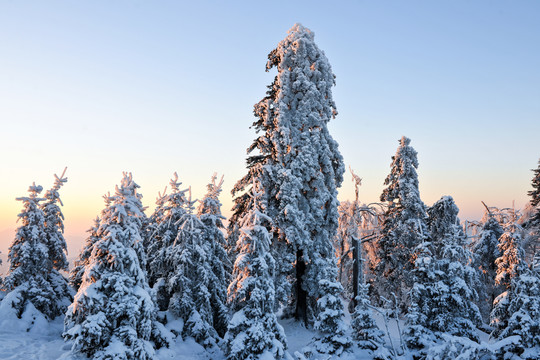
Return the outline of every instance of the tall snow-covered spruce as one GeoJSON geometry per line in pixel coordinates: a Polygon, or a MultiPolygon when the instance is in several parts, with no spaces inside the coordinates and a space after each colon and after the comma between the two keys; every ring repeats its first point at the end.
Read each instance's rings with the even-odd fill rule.
{"type": "Polygon", "coordinates": [[[426,223],[427,218],[426,207],[420,198],[418,178],[416,170],[418,166],[417,153],[410,145],[410,139],[402,136],[396,155],[392,157],[391,171],[383,183],[388,186],[383,191],[380,200],[389,204],[385,213],[380,237],[377,242],[378,251],[377,255],[378,261],[373,272],[378,276],[373,289],[377,296],[392,300],[392,293],[397,297],[401,309],[405,310],[409,304],[408,294],[413,285],[411,273],[414,267],[414,254],[420,244],[428,238],[428,231],[426,223]]]}
{"type": "Polygon", "coordinates": [[[155,313],[154,306],[140,261],[142,250],[141,225],[145,217],[142,212],[141,195],[137,193],[138,186],[133,180],[131,174],[125,172],[120,186],[116,187],[115,194],[106,196],[106,207],[102,212],[99,227],[99,237],[93,246],[90,257],[82,278],[82,282],[73,302],[66,313],[64,338],[73,342],[72,349],[73,353],[81,353],[94,359],[133,359],[141,360],[153,358],[154,350],[150,341],[155,313]]]}
{"type": "Polygon", "coordinates": [[[286,345],[284,330],[278,323],[274,310],[275,295],[273,277],[275,269],[275,262],[270,252],[270,236],[265,225],[272,220],[263,213],[266,207],[262,198],[263,190],[256,183],[251,189],[251,206],[240,222],[241,227],[237,247],[239,251],[234,267],[233,280],[229,288],[230,302],[235,313],[229,323],[226,339],[227,345],[227,355],[229,360],[282,359],[286,345]]]}
{"type": "Polygon", "coordinates": [[[343,159],[338,150],[338,145],[329,134],[327,124],[337,113],[331,90],[336,80],[326,56],[315,44],[313,32],[297,23],[290,29],[287,37],[270,53],[266,69],[276,68],[278,72],[266,95],[255,107],[255,129],[261,134],[248,149],[248,153],[256,152],[248,157],[248,174],[238,182],[233,190],[233,194],[238,195],[235,200],[233,221],[239,221],[249,209],[247,192],[255,177],[264,191],[263,197],[267,204],[266,215],[273,219],[273,225],[269,228],[272,240],[272,251],[277,262],[276,295],[281,303],[288,305],[285,312],[308,324],[314,324],[324,335],[321,344],[325,343],[327,352],[338,352],[351,343],[343,333],[343,311],[339,296],[342,288],[337,279],[337,269],[332,242],[338,224],[337,189],[342,183],[344,170],[343,159]]]}
{"type": "Polygon", "coordinates": [[[18,216],[22,223],[8,252],[8,259],[10,263],[9,271],[3,285],[8,293],[3,301],[9,301],[20,317],[30,303],[47,318],[52,319],[64,312],[71,299],[71,295],[67,281],[59,271],[67,268],[66,252],[66,244],[63,234],[63,216],[59,206],[61,203],[58,190],[68,179],[61,177],[55,176],[56,180],[53,188],[47,191],[44,198],[38,197],[43,188],[34,184],[29,187],[29,197],[16,198],[23,203],[24,208],[18,216]]]}

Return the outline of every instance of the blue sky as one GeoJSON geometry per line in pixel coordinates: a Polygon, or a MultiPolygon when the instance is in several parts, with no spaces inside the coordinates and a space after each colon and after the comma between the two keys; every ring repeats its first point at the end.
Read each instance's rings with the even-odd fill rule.
{"type": "MultiPolygon", "coordinates": [[[[400,137],[406,134],[419,154],[420,191],[428,206],[445,194],[454,196],[464,218],[479,218],[482,213],[481,199],[492,206],[523,206],[540,153],[540,1],[275,1],[271,2],[93,1],[0,1],[0,146],[2,173],[0,180],[0,251],[6,254],[20,206],[13,198],[24,195],[31,181],[50,187],[55,172],[60,173],[66,165],[69,181],[63,190],[66,230],[72,251],[78,247],[86,229],[104,205],[101,196],[119,182],[122,170],[132,171],[144,197],[143,202],[151,208],[157,194],[176,170],[186,186],[192,185],[195,198],[202,195],[213,171],[226,175],[222,200],[226,216],[230,213],[230,188],[244,173],[245,150],[256,134],[250,129],[253,105],[261,98],[275,74],[265,72],[266,57],[296,21],[313,30],[317,44],[324,50],[337,77],[334,97],[340,115],[329,124],[332,135],[338,141],[345,160],[364,180],[360,195],[365,202],[377,201],[400,137]]],[[[352,182],[347,174],[340,198],[353,198],[352,182]]]]}

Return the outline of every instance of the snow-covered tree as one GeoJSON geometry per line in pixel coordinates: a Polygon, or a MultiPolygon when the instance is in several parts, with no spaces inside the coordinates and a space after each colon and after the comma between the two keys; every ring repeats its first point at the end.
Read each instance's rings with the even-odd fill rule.
{"type": "Polygon", "coordinates": [[[86,239],[85,243],[82,250],[80,252],[78,258],[74,261],[74,265],[73,269],[71,269],[69,277],[70,285],[76,290],[78,290],[82,282],[83,276],[90,259],[94,244],[100,239],[99,231],[100,227],[100,218],[96,217],[94,220],[94,225],[87,231],[89,235],[86,239]]]}
{"type": "Polygon", "coordinates": [[[534,176],[532,180],[532,184],[533,190],[529,191],[528,194],[531,197],[530,204],[533,209],[533,212],[527,223],[527,227],[532,228],[540,229],[540,159],[538,162],[538,167],[532,171],[534,172],[534,176]]]}
{"type": "Polygon", "coordinates": [[[228,271],[231,267],[227,253],[225,249],[226,245],[226,240],[223,232],[224,228],[222,221],[225,217],[221,213],[221,204],[219,200],[219,196],[222,190],[223,177],[216,183],[217,176],[215,173],[207,187],[207,193],[200,202],[198,209],[198,214],[199,218],[204,225],[203,240],[209,248],[208,255],[208,262],[211,269],[208,289],[210,293],[213,316],[213,326],[222,338],[226,333],[228,324],[227,289],[229,284],[231,275],[228,271]]]}
{"type": "Polygon", "coordinates": [[[540,264],[537,260],[532,268],[520,267],[520,275],[511,279],[511,285],[508,291],[499,297],[493,314],[492,323],[495,327],[494,336],[501,340],[511,336],[519,336],[519,341],[507,344],[501,351],[503,354],[514,353],[522,356],[523,359],[533,359],[537,358],[540,347],[540,264]]]}
{"type": "Polygon", "coordinates": [[[239,252],[234,265],[233,280],[229,288],[230,302],[235,313],[230,321],[226,338],[228,359],[240,360],[247,359],[282,359],[286,347],[286,341],[284,331],[277,321],[274,311],[275,294],[273,277],[275,269],[275,262],[270,252],[270,236],[264,224],[272,221],[264,213],[266,206],[263,199],[263,191],[257,183],[252,188],[250,195],[252,207],[241,220],[241,230],[237,246],[239,252]]]}
{"type": "Polygon", "coordinates": [[[529,191],[528,194],[531,198],[530,202],[526,207],[526,217],[524,217],[523,226],[526,231],[526,235],[523,240],[523,245],[526,256],[526,261],[532,264],[532,259],[540,250],[540,161],[539,159],[538,168],[531,170],[534,172],[534,176],[532,180],[532,184],[533,190],[529,191]]]}
{"type": "MultiPolygon", "coordinates": [[[[54,235],[58,236],[58,224],[52,220],[58,213],[52,215],[52,208],[58,199],[56,194],[47,193],[47,199],[38,197],[43,188],[34,184],[28,188],[29,196],[16,199],[23,203],[23,209],[18,216],[22,223],[17,230],[15,238],[9,249],[8,258],[10,265],[8,273],[3,286],[9,292],[16,292],[17,296],[9,297],[17,300],[10,304],[17,310],[19,317],[24,311],[29,302],[48,319],[52,319],[63,312],[70,295],[66,280],[55,268],[64,266],[62,254],[56,252],[62,249],[61,241],[55,242],[54,235]],[[41,201],[46,201],[47,204],[49,227],[46,227],[46,219],[41,201]],[[54,246],[51,250],[50,245],[54,246]]],[[[61,240],[64,237],[60,234],[61,240]]]]}
{"type": "Polygon", "coordinates": [[[479,306],[484,320],[488,320],[492,309],[494,300],[501,292],[495,283],[495,279],[497,268],[495,261],[500,255],[498,247],[499,239],[504,232],[500,224],[494,215],[488,211],[484,216],[484,221],[478,239],[472,243],[472,251],[474,255],[474,265],[479,271],[481,280],[478,288],[479,298],[479,306]]]}
{"type": "Polygon", "coordinates": [[[55,174],[55,182],[53,187],[45,193],[45,201],[41,205],[45,218],[45,231],[47,238],[49,253],[49,258],[52,263],[54,269],[58,271],[63,270],[67,270],[68,266],[68,262],[66,257],[67,249],[66,241],[63,235],[64,229],[64,217],[60,207],[63,206],[59,193],[60,188],[67,182],[67,178],[64,178],[66,169],[60,177],[55,174]]]}
{"type": "Polygon", "coordinates": [[[154,304],[150,295],[143,268],[139,260],[143,255],[141,229],[144,216],[142,212],[141,195],[137,193],[138,185],[134,182],[130,173],[124,173],[120,186],[116,187],[115,194],[106,197],[106,207],[102,212],[98,233],[100,237],[94,244],[81,284],[72,304],[66,313],[64,339],[72,341],[72,351],[97,359],[153,359],[154,350],[150,342],[155,314],[154,304]]]}
{"type": "Polygon", "coordinates": [[[309,269],[313,274],[307,273],[316,279],[319,293],[316,302],[316,317],[314,328],[321,333],[316,338],[314,345],[317,350],[322,353],[339,354],[341,353],[352,345],[351,339],[346,333],[346,326],[343,321],[344,315],[343,306],[341,300],[341,295],[343,288],[337,280],[337,270],[334,256],[333,247],[323,252],[312,254],[312,264],[309,269]]]}
{"type": "Polygon", "coordinates": [[[521,244],[521,236],[522,232],[520,227],[517,223],[518,218],[514,215],[509,222],[504,225],[504,232],[499,239],[498,248],[500,255],[495,261],[497,268],[495,279],[495,283],[507,291],[510,288],[511,280],[520,275],[520,268],[525,266],[524,259],[524,253],[521,244]]]}
{"type": "Polygon", "coordinates": [[[378,279],[374,283],[374,292],[377,297],[384,297],[390,299],[393,292],[399,300],[401,309],[405,310],[409,304],[408,294],[413,285],[411,273],[414,267],[414,253],[417,248],[429,235],[426,225],[426,208],[420,197],[418,185],[418,178],[416,170],[418,166],[417,153],[410,145],[410,139],[402,136],[396,155],[392,157],[391,171],[383,183],[387,185],[382,194],[380,199],[388,204],[385,214],[380,237],[377,242],[378,254],[378,262],[373,269],[378,279]]]}
{"type": "Polygon", "coordinates": [[[170,255],[170,248],[177,245],[177,238],[179,230],[186,213],[186,208],[187,200],[186,195],[187,189],[180,189],[181,183],[176,172],[174,175],[170,182],[171,193],[167,194],[164,192],[158,196],[154,213],[149,218],[148,224],[145,230],[145,240],[147,252],[147,267],[149,284],[156,292],[156,301],[160,310],[164,311],[168,308],[172,290],[167,283],[170,279],[174,277],[174,266],[169,262],[173,260],[170,255]]]}
{"type": "Polygon", "coordinates": [[[432,310],[429,297],[432,290],[431,285],[435,279],[435,275],[433,271],[433,256],[431,251],[429,242],[425,241],[417,246],[415,259],[414,263],[415,267],[412,272],[414,283],[410,293],[410,304],[407,315],[406,327],[404,331],[405,341],[407,345],[410,349],[423,349],[427,347],[435,341],[435,335],[430,328],[429,320],[430,316],[429,312],[432,310]]]}
{"type": "Polygon", "coordinates": [[[359,292],[356,301],[356,305],[354,313],[352,315],[351,326],[353,330],[353,338],[361,349],[368,349],[374,351],[382,347],[384,343],[383,338],[384,334],[377,326],[372,314],[371,305],[368,294],[369,284],[359,284],[359,292]]]}
{"type": "Polygon", "coordinates": [[[45,231],[47,238],[47,246],[49,250],[49,259],[52,263],[52,268],[49,274],[49,280],[54,288],[61,305],[62,314],[65,311],[72,300],[72,291],[69,287],[69,282],[60,271],[68,271],[67,248],[67,244],[63,234],[64,232],[64,216],[61,210],[62,202],[60,198],[59,190],[67,181],[65,174],[66,168],[60,177],[55,174],[55,182],[52,188],[46,191],[44,201],[41,205],[44,214],[45,222],[45,231]]]}
{"type": "Polygon", "coordinates": [[[234,194],[240,194],[235,201],[235,219],[240,219],[249,208],[246,194],[255,177],[265,191],[263,197],[268,205],[266,212],[274,221],[271,231],[273,254],[277,261],[276,292],[279,301],[288,304],[287,312],[309,324],[323,320],[318,318],[323,310],[316,300],[325,296],[327,291],[336,292],[329,282],[336,282],[335,259],[324,261],[319,260],[333,258],[332,239],[336,231],[338,221],[337,202],[337,188],[343,180],[344,165],[336,143],[329,134],[327,124],[337,113],[331,90],[335,82],[330,65],[325,55],[315,44],[313,32],[296,23],[287,35],[269,55],[267,70],[276,68],[278,73],[267,94],[255,107],[255,115],[258,119],[254,124],[256,131],[262,133],[249,148],[247,152],[258,151],[248,158],[249,173],[238,182],[234,189],[234,194]],[[320,273],[330,277],[322,280],[320,273]]]}
{"type": "Polygon", "coordinates": [[[477,338],[476,331],[476,326],[481,324],[481,314],[475,302],[479,299],[475,288],[479,280],[476,271],[471,266],[473,259],[473,254],[466,247],[467,238],[457,216],[459,211],[452,197],[444,196],[428,209],[428,226],[435,260],[434,264],[438,279],[432,298],[434,307],[439,310],[432,309],[437,324],[434,328],[438,331],[448,333],[452,335],[467,337],[474,340],[477,338]]]}
{"type": "Polygon", "coordinates": [[[500,255],[495,261],[497,268],[495,279],[495,284],[499,286],[502,292],[501,294],[497,296],[493,303],[493,309],[490,316],[491,320],[491,324],[493,328],[492,336],[499,338],[501,334],[507,327],[510,319],[513,315],[509,309],[510,304],[516,295],[515,290],[517,280],[525,271],[527,267],[524,261],[524,252],[521,246],[521,230],[517,222],[517,218],[514,214],[508,222],[504,224],[504,232],[499,239],[498,249],[500,255]]]}
{"type": "Polygon", "coordinates": [[[477,340],[476,328],[481,322],[481,316],[478,308],[474,302],[478,299],[475,287],[477,281],[477,272],[469,265],[472,260],[472,254],[466,247],[466,237],[457,216],[459,210],[450,196],[444,196],[428,209],[428,228],[430,235],[430,240],[419,247],[419,251],[422,255],[417,258],[411,301],[411,305],[407,331],[409,335],[409,346],[418,348],[426,346],[429,341],[421,339],[421,335],[427,332],[434,338],[440,338],[443,333],[477,340]]]}
{"type": "Polygon", "coordinates": [[[211,304],[210,281],[213,277],[211,265],[209,261],[211,257],[211,248],[205,238],[205,226],[194,212],[194,202],[189,194],[185,204],[186,212],[178,222],[179,226],[177,235],[172,244],[164,249],[163,256],[163,262],[168,269],[164,276],[164,282],[167,292],[171,295],[168,308],[173,315],[183,320],[184,324],[182,335],[192,337],[199,343],[208,348],[218,345],[219,341],[219,336],[213,326],[214,312],[211,304]]]}

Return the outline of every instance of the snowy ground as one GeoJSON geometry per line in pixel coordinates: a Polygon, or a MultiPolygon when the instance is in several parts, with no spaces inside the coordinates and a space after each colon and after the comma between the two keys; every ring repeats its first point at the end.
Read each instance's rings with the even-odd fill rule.
{"type": "MultiPolygon", "coordinates": [[[[60,318],[48,323],[33,307],[27,310],[19,320],[9,309],[0,307],[0,359],[21,360],[29,360],[33,359],[44,360],[82,360],[82,358],[70,356],[70,345],[64,342],[61,336],[64,321],[60,318]]],[[[197,360],[225,360],[224,355],[219,350],[212,353],[207,351],[191,339],[179,340],[174,343],[172,347],[157,350],[155,360],[186,360],[190,359],[197,360]]],[[[282,320],[280,322],[284,328],[287,336],[288,346],[287,360],[304,360],[303,354],[313,340],[315,333],[293,320],[282,320]]],[[[311,359],[319,360],[337,359],[344,360],[366,360],[372,358],[367,351],[353,347],[350,351],[339,356],[320,355],[311,359]]],[[[399,327],[395,320],[391,319],[388,323],[388,328],[393,342],[385,335],[387,345],[393,344],[400,353],[399,327]]],[[[386,333],[386,327],[384,319],[378,314],[373,314],[379,326],[386,333]]],[[[481,339],[487,342],[487,334],[481,333],[481,339]]],[[[348,313],[345,321],[350,322],[348,313]]],[[[404,325],[400,322],[401,330],[404,325]]],[[[408,355],[401,358],[408,359],[408,355]]],[[[484,342],[484,346],[490,346],[484,342]]]]}
{"type": "MultiPolygon", "coordinates": [[[[34,314],[28,314],[21,319],[3,319],[0,323],[0,359],[21,360],[54,360],[58,359],[65,360],[83,360],[69,354],[70,346],[62,340],[61,335],[63,328],[63,320],[59,318],[51,322],[47,323],[34,314]],[[26,331],[25,326],[29,325],[34,322],[30,330],[26,331]]],[[[158,350],[156,354],[156,360],[174,359],[179,360],[225,360],[223,353],[210,353],[191,339],[187,339],[183,341],[178,341],[171,348],[158,350]]],[[[288,342],[288,358],[296,360],[295,353],[302,353],[302,349],[309,345],[315,334],[298,323],[292,320],[285,320],[280,323],[284,326],[288,342]]],[[[351,353],[344,354],[338,359],[349,360],[371,359],[366,352],[358,349],[354,349],[351,353]]],[[[338,357],[323,356],[318,359],[329,359],[338,357]]]]}

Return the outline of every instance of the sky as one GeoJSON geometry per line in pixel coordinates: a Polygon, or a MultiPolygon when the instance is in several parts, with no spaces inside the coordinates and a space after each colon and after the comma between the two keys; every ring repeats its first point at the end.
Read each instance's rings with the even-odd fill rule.
{"type": "MultiPolygon", "coordinates": [[[[21,203],[14,199],[24,195],[33,181],[47,189],[67,165],[68,182],[61,191],[70,259],[76,257],[93,219],[104,209],[103,195],[119,184],[123,171],[131,171],[150,213],[156,199],[176,170],[185,187],[192,186],[193,198],[201,198],[214,171],[225,177],[222,199],[224,216],[230,215],[232,186],[245,172],[246,149],[255,137],[253,107],[263,96],[276,73],[264,71],[268,54],[297,22],[314,31],[316,42],[328,58],[337,79],[333,93],[339,114],[329,125],[331,134],[338,142],[347,167],[351,167],[364,180],[360,192],[361,202],[377,202],[401,136],[407,136],[418,153],[420,190],[423,201],[429,206],[444,195],[454,196],[462,219],[480,219],[485,201],[490,206],[522,208],[528,201],[527,193],[540,153],[540,1],[427,1],[196,1],[26,1],[0,0],[0,250],[4,259],[16,229],[21,203]]],[[[346,174],[339,199],[353,199],[354,191],[350,174],[346,174]]]]}

